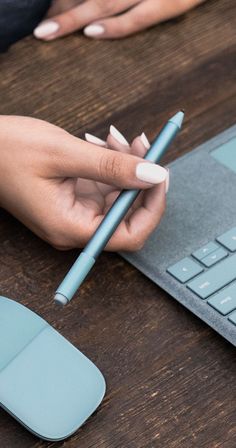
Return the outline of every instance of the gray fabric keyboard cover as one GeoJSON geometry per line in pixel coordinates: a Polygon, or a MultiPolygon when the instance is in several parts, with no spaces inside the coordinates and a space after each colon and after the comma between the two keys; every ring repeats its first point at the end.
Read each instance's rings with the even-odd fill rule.
{"type": "Polygon", "coordinates": [[[236,226],[236,173],[215,160],[210,153],[214,149],[236,136],[236,125],[235,125],[182,157],[169,164],[171,178],[170,187],[167,199],[167,211],[159,226],[146,243],[143,249],[134,253],[121,252],[123,257],[192,312],[208,324],[229,341],[236,346],[236,326],[229,322],[227,318],[222,316],[204,301],[199,298],[184,285],[180,283],[165,271],[168,267],[195,251],[208,242],[214,241],[217,236],[236,226]]]}

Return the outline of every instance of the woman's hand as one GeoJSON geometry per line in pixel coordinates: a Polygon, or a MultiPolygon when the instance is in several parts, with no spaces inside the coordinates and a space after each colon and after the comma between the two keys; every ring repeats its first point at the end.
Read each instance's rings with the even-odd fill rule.
{"type": "Polygon", "coordinates": [[[43,239],[59,249],[65,249],[84,246],[94,232],[122,188],[139,188],[145,190],[140,195],[124,220],[120,225],[107,246],[107,250],[136,250],[141,248],[145,241],[158,224],[165,210],[165,196],[168,185],[168,174],[167,170],[142,159],[149,145],[145,135],[136,138],[130,146],[123,136],[112,126],[106,142],[86,133],[87,142],[74,137],[65,131],[44,121],[23,117],[0,116],[0,205],[11,213],[43,239]]]}
{"type": "Polygon", "coordinates": [[[193,7],[203,2],[205,0],[86,0],[82,2],[77,0],[54,0],[48,14],[48,19],[43,22],[35,29],[34,33],[35,37],[45,40],[52,40],[58,37],[64,36],[77,30],[84,29],[84,34],[89,37],[102,39],[113,38],[119,38],[130,35],[144,29],[161,22],[184,13],[193,7]]]}

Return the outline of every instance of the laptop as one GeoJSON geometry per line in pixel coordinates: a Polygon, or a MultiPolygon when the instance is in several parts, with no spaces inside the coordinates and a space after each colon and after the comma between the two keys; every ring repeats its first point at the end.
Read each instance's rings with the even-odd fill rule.
{"type": "Polygon", "coordinates": [[[135,253],[122,253],[123,257],[159,286],[230,342],[236,346],[236,124],[186,155],[169,164],[171,178],[170,187],[167,199],[167,211],[161,223],[146,243],[143,249],[135,253]]]}

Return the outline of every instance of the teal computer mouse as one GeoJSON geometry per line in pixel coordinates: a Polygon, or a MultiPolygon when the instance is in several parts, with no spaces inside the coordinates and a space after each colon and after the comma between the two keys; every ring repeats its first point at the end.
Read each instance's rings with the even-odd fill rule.
{"type": "Polygon", "coordinates": [[[47,440],[56,441],[64,439],[74,433],[87,419],[95,410],[102,401],[105,391],[105,381],[101,373],[95,365],[75,347],[56,331],[43,319],[27,308],[12,300],[0,296],[0,405],[29,430],[39,437],[47,440]]]}

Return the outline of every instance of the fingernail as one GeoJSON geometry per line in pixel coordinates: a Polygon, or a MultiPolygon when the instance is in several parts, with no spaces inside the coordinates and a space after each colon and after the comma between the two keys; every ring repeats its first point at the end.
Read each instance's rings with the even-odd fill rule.
{"type": "Polygon", "coordinates": [[[123,145],[128,146],[129,146],[129,143],[128,142],[122,134],[112,125],[110,127],[110,133],[117,141],[118,142],[123,145]]]}
{"type": "Polygon", "coordinates": [[[43,22],[37,27],[36,27],[33,33],[35,37],[40,39],[43,38],[50,36],[52,34],[53,34],[58,31],[59,27],[59,25],[57,22],[51,21],[45,21],[47,22],[43,22]]]}
{"type": "Polygon", "coordinates": [[[141,140],[146,149],[149,149],[151,145],[150,144],[144,132],[141,134],[141,140]]]}
{"type": "Polygon", "coordinates": [[[165,181],[167,177],[167,170],[164,168],[158,165],[150,163],[139,163],[136,168],[136,175],[139,180],[153,184],[157,184],[161,183],[165,181]]]}
{"type": "Polygon", "coordinates": [[[87,133],[85,133],[85,138],[87,142],[97,145],[105,147],[106,146],[106,142],[91,134],[87,133]]]}
{"type": "Polygon", "coordinates": [[[169,168],[166,168],[167,173],[166,182],[165,180],[166,188],[166,194],[167,194],[169,190],[170,178],[170,172],[169,168]]]}
{"type": "Polygon", "coordinates": [[[105,29],[102,25],[96,24],[92,24],[94,25],[90,25],[84,28],[84,34],[89,37],[94,37],[100,35],[104,33],[105,29]]]}

